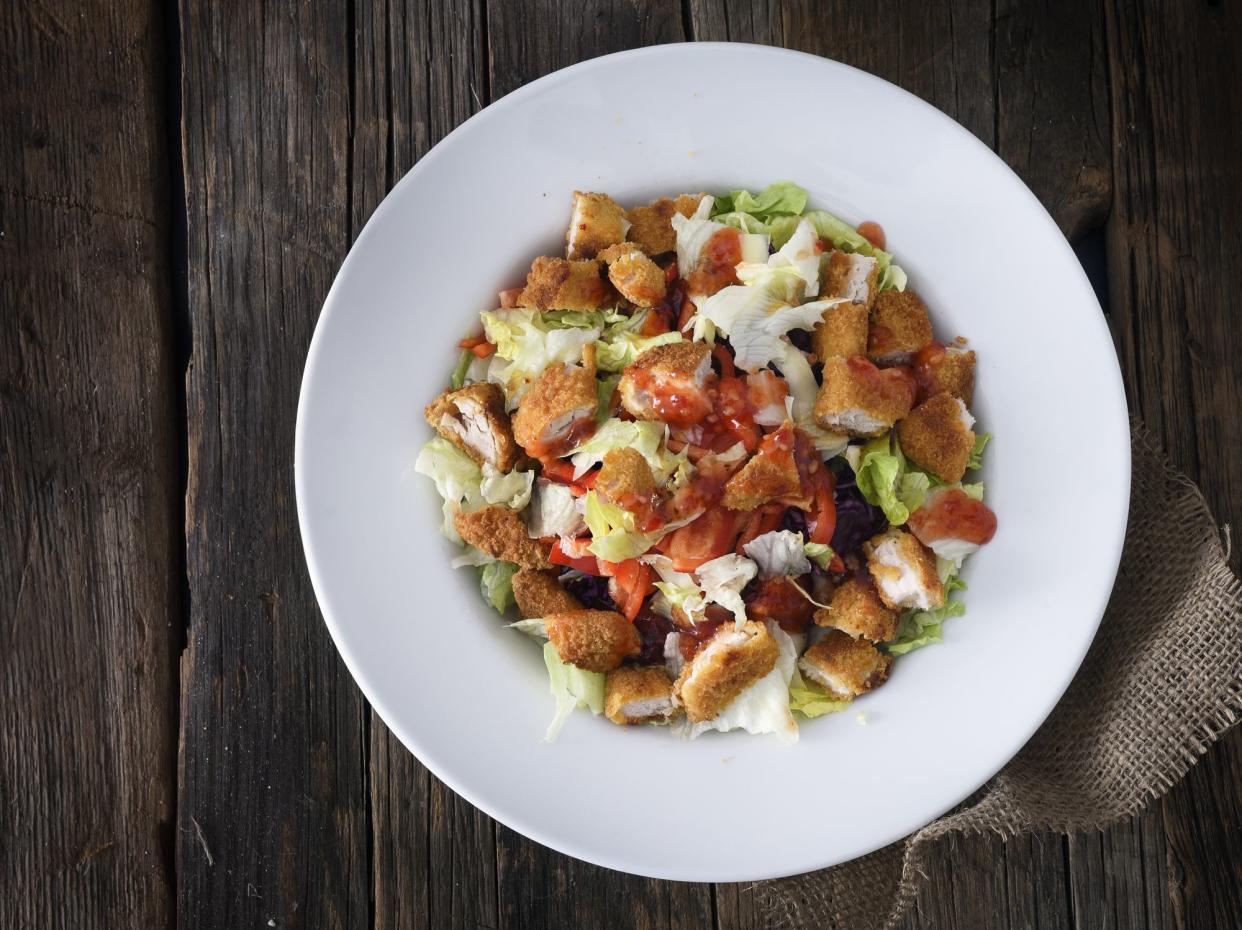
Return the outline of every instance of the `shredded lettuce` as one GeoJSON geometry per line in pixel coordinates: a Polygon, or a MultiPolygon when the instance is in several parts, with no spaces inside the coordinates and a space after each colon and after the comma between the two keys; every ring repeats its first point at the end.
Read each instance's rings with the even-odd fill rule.
{"type": "Polygon", "coordinates": [[[840,700],[829,694],[816,683],[804,680],[796,668],[789,684],[789,702],[791,711],[808,718],[812,718],[845,710],[853,702],[849,700],[840,700]]]}
{"type": "Polygon", "coordinates": [[[819,293],[820,252],[817,248],[817,237],[814,229],[808,221],[802,220],[797,226],[793,234],[785,244],[773,254],[768,256],[766,264],[770,267],[792,267],[805,282],[807,295],[813,296],[819,293]]]}
{"type": "Polygon", "coordinates": [[[788,530],[775,530],[760,535],[743,546],[744,553],[757,564],[760,578],[768,578],[784,575],[800,576],[811,571],[802,534],[788,530]]]}
{"type": "Polygon", "coordinates": [[[596,416],[596,422],[597,426],[606,421],[611,416],[611,400],[620,380],[620,374],[598,379],[596,383],[598,406],[596,416]]]}
{"type": "Polygon", "coordinates": [[[895,639],[886,646],[889,654],[899,656],[926,645],[943,641],[941,633],[943,622],[947,619],[964,615],[965,611],[965,603],[959,600],[949,600],[943,607],[927,611],[911,611],[903,614],[899,620],[895,639]]]}
{"type": "Polygon", "coordinates": [[[620,316],[607,322],[597,346],[597,367],[603,372],[619,372],[634,361],[644,352],[657,346],[683,341],[682,335],[676,331],[643,337],[640,332],[650,311],[641,310],[628,317],[620,316]]]}
{"type": "Polygon", "coordinates": [[[984,485],[981,481],[974,483],[962,483],[960,486],[962,491],[975,500],[983,502],[984,496],[984,485]]]}
{"type": "Polygon", "coordinates": [[[847,447],[849,438],[846,434],[831,432],[821,427],[813,420],[813,409],[819,386],[806,355],[786,341],[781,357],[774,360],[774,364],[786,381],[790,393],[787,398],[791,418],[800,430],[806,433],[821,456],[826,459],[841,453],[847,447]]]}
{"type": "Polygon", "coordinates": [[[692,623],[696,623],[702,618],[706,605],[702,592],[692,575],[674,569],[670,558],[657,554],[648,554],[640,557],[640,561],[653,567],[661,579],[654,584],[659,593],[653,600],[651,608],[661,615],[671,618],[673,614],[673,608],[678,608],[692,623]]]}
{"type": "Polygon", "coordinates": [[[982,467],[982,455],[984,450],[991,438],[991,434],[985,432],[976,434],[975,442],[971,452],[967,467],[969,469],[976,470],[982,467]]]}
{"type": "Polygon", "coordinates": [[[755,577],[758,570],[756,563],[750,559],[733,553],[729,553],[704,563],[696,570],[695,575],[707,599],[731,611],[738,626],[748,619],[740,591],[755,577]]]}
{"type": "Polygon", "coordinates": [[[856,479],[859,490],[867,501],[882,508],[891,525],[900,526],[908,520],[910,513],[920,507],[931,484],[929,476],[923,472],[909,467],[896,438],[889,434],[865,444],[858,456],[856,479]]]}
{"type": "Polygon", "coordinates": [[[511,310],[486,311],[480,314],[487,339],[498,347],[487,372],[488,379],[501,384],[511,405],[515,404],[530,383],[553,364],[574,364],[580,360],[584,346],[597,342],[602,332],[602,315],[598,321],[601,325],[583,327],[559,325],[564,318],[525,308],[516,308],[511,310]]]}
{"type": "Polygon", "coordinates": [[[662,482],[688,461],[688,451],[676,455],[663,446],[666,430],[664,424],[654,421],[637,421],[612,418],[604,421],[590,438],[570,453],[575,478],[579,478],[604,459],[606,453],[614,449],[633,448],[640,452],[649,464],[657,481],[662,482]]]}
{"type": "Polygon", "coordinates": [[[533,538],[544,538],[553,536],[572,537],[578,535],[584,527],[583,517],[576,504],[576,498],[566,485],[542,479],[536,483],[529,507],[524,512],[528,534],[533,538]]]}
{"type": "Polygon", "coordinates": [[[455,569],[465,567],[479,567],[495,561],[495,558],[471,545],[466,544],[461,554],[450,561],[450,566],[455,569]]]}
{"type": "Polygon", "coordinates": [[[481,591],[486,601],[498,612],[502,614],[514,603],[512,584],[512,577],[518,570],[518,566],[512,563],[503,561],[493,561],[481,566],[479,570],[481,591]]]}
{"type": "Polygon", "coordinates": [[[554,742],[569,714],[579,707],[590,709],[595,716],[603,711],[605,688],[605,674],[585,671],[562,661],[552,643],[548,641],[543,648],[543,654],[550,680],[550,688],[555,700],[555,713],[545,735],[546,742],[554,742]]]}
{"type": "Polygon", "coordinates": [[[830,564],[835,557],[835,552],[829,545],[820,543],[808,542],[804,546],[804,552],[807,558],[815,563],[822,569],[827,570],[830,564]]]}
{"type": "Polygon", "coordinates": [[[508,628],[514,629],[525,634],[538,639],[547,639],[546,621],[542,618],[529,618],[507,624],[508,628]]]}
{"type": "Polygon", "coordinates": [[[437,436],[424,445],[415,462],[415,471],[432,479],[438,492],[444,501],[443,508],[444,517],[441,532],[452,541],[461,544],[462,540],[453,524],[453,515],[464,505],[474,507],[481,503],[480,485],[482,478],[482,470],[471,458],[443,437],[437,436]]]}
{"type": "Polygon", "coordinates": [[[462,352],[458,362],[450,376],[449,384],[451,389],[456,390],[460,388],[464,385],[467,373],[473,363],[477,358],[471,350],[465,348],[462,352]]]}
{"type": "Polygon", "coordinates": [[[514,510],[521,510],[530,502],[535,475],[533,471],[501,473],[490,465],[485,464],[482,468],[482,477],[479,488],[483,500],[488,504],[500,504],[514,510]]]}
{"type": "Polygon", "coordinates": [[[775,216],[801,214],[806,206],[808,191],[789,181],[778,181],[769,185],[757,195],[744,190],[733,190],[727,195],[716,197],[714,205],[714,213],[719,214],[738,212],[750,215],[762,221],[768,220],[775,216]]]}

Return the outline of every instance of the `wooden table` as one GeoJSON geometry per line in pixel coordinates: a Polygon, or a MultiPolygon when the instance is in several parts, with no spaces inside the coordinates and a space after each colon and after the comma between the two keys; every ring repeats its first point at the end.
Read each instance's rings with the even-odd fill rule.
{"type": "MultiPolygon", "coordinates": [[[[0,9],[0,500],[6,556],[0,564],[0,927],[554,927],[747,928],[757,925],[753,887],[650,882],[555,855],[481,815],[433,779],[387,731],[355,688],[319,619],[303,563],[292,492],[291,442],[302,361],[323,297],[350,244],[386,191],[446,132],[488,102],[557,67],[613,50],[692,38],[781,44],[844,60],[902,85],[946,111],[1000,153],[1043,200],[1096,275],[1127,379],[1131,408],[1165,440],[1175,460],[1199,480],[1222,521],[1242,519],[1242,319],[1233,275],[1242,270],[1242,9],[1238,3],[968,0],[934,3],[696,0],[447,3],[442,0],[300,0],[162,5],[146,0],[28,1],[0,9]]],[[[957,840],[938,860],[907,926],[947,928],[1242,927],[1242,734],[1235,731],[1210,751],[1182,784],[1140,816],[1096,835],[957,840]]],[[[1056,450],[1054,423],[1047,486],[1089,466],[1089,450],[1056,450]]]]}

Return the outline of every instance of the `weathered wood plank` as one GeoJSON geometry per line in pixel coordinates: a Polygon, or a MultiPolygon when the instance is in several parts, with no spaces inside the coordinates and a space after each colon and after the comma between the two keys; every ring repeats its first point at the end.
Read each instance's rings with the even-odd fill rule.
{"type": "MultiPolygon", "coordinates": [[[[1242,513],[1242,421],[1238,414],[1242,406],[1242,339],[1234,309],[1233,276],[1242,244],[1242,160],[1242,106],[1232,89],[1242,86],[1242,64],[1236,53],[1237,36],[1242,35],[1242,11],[1236,5],[1209,3],[1171,5],[1107,3],[1112,114],[1115,129],[1113,214],[1108,233],[1112,313],[1119,336],[1132,407],[1162,439],[1174,460],[1198,480],[1218,519],[1236,526],[1242,513]]],[[[1173,914],[1177,927],[1237,927],[1242,906],[1242,737],[1235,730],[1213,748],[1161,804],[1171,874],[1173,914]]],[[[1242,562],[1236,547],[1231,561],[1236,569],[1242,562]]]]}
{"type": "Polygon", "coordinates": [[[1173,925],[1166,878],[1165,837],[1158,810],[1150,810],[1137,817],[1104,831],[1077,834],[1069,837],[1069,876],[1076,930],[1108,927],[1117,930],[1142,930],[1173,925]]]}
{"type": "Polygon", "coordinates": [[[189,307],[194,345],[187,386],[188,425],[187,556],[192,620],[182,664],[181,761],[177,856],[179,917],[186,927],[361,927],[369,926],[365,708],[316,611],[298,538],[290,458],[301,369],[318,309],[348,245],[349,74],[350,54],[347,6],[310,3],[222,5],[185,0],[181,7],[189,307]]]}
{"type": "Polygon", "coordinates": [[[0,927],[171,927],[174,895],[170,856],[175,783],[175,658],[180,639],[179,474],[168,270],[168,153],[162,122],[164,80],[159,10],[145,0],[115,0],[67,9],[52,5],[5,4],[0,18],[0,308],[0,503],[4,557],[0,568],[0,817],[0,927]]]}

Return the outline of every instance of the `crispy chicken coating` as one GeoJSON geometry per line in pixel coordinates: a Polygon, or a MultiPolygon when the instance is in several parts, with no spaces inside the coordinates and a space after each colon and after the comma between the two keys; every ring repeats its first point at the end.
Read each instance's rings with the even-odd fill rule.
{"type": "Polygon", "coordinates": [[[644,352],[624,370],[618,386],[622,404],[629,413],[638,419],[659,420],[676,426],[690,426],[699,422],[712,411],[711,385],[716,377],[710,362],[711,349],[706,343],[683,341],[654,347],[644,352]]]}
{"type": "Polygon", "coordinates": [[[608,672],[618,667],[623,659],[640,652],[641,640],[636,628],[620,614],[612,611],[580,609],[549,614],[544,617],[548,637],[561,660],[587,671],[608,672]]]}
{"type": "Polygon", "coordinates": [[[514,598],[520,612],[524,618],[543,618],[549,614],[580,610],[584,607],[579,600],[562,586],[557,579],[557,573],[552,570],[536,570],[524,569],[515,573],[512,579],[512,587],[514,598]]]}
{"type": "Polygon", "coordinates": [[[765,626],[749,620],[740,629],[731,624],[724,624],[691,661],[685,664],[674,686],[674,692],[683,705],[690,722],[700,722],[712,719],[748,686],[770,672],[779,658],[779,647],[765,626]]]}
{"type": "Polygon", "coordinates": [[[874,537],[865,543],[863,548],[871,576],[874,580],[879,597],[888,608],[898,611],[914,609],[929,610],[943,606],[945,599],[944,587],[939,578],[934,554],[919,542],[914,535],[900,528],[890,527],[887,531],[874,537]]]}
{"type": "Polygon", "coordinates": [[[929,398],[911,411],[897,426],[897,437],[905,454],[917,464],[944,482],[952,484],[962,480],[976,439],[972,428],[974,420],[961,400],[947,393],[942,393],[929,398]]]}
{"type": "Polygon", "coordinates": [[[883,642],[895,637],[898,617],[896,612],[885,606],[869,576],[862,578],[854,577],[847,580],[835,589],[826,608],[821,608],[815,613],[814,622],[819,626],[836,628],[854,637],[861,637],[874,642],[883,642]]]}
{"type": "Polygon", "coordinates": [[[919,387],[919,401],[939,393],[948,393],[960,399],[968,406],[972,403],[976,352],[955,346],[942,347],[935,342],[921,350],[915,357],[914,368],[919,387]]]}
{"type": "Polygon", "coordinates": [[[836,356],[865,356],[867,348],[869,319],[869,312],[865,305],[851,302],[828,308],[824,313],[822,321],[816,325],[813,335],[813,350],[821,361],[836,356]]]}
{"type": "Polygon", "coordinates": [[[661,198],[646,206],[632,208],[626,213],[631,225],[627,237],[650,257],[675,250],[676,237],[671,224],[672,215],[680,214],[689,218],[695,211],[705,194],[683,194],[674,199],[661,198]]]}
{"type": "Polygon", "coordinates": [[[663,667],[620,667],[608,673],[605,686],[605,714],[610,721],[621,725],[647,723],[665,723],[682,711],[672,692],[672,684],[663,667]]]}
{"type": "Polygon", "coordinates": [[[912,291],[889,290],[877,294],[871,314],[868,353],[873,360],[886,364],[905,364],[913,354],[932,341],[932,327],[922,300],[912,291]]]}
{"type": "Polygon", "coordinates": [[[815,421],[824,428],[847,433],[856,437],[876,437],[885,432],[910,411],[915,392],[914,380],[905,369],[879,369],[861,355],[847,358],[831,357],[824,359],[822,383],[813,411],[815,421]]]}
{"type": "Polygon", "coordinates": [[[865,640],[855,639],[840,630],[831,629],[801,657],[797,666],[805,677],[819,684],[837,699],[848,700],[873,689],[886,682],[893,659],[865,640]]]}
{"type": "Polygon", "coordinates": [[[863,306],[869,311],[873,306],[877,292],[878,264],[875,258],[861,254],[832,251],[825,257],[823,276],[824,283],[820,290],[820,298],[848,298],[852,302],[863,306]]]}
{"type": "Polygon", "coordinates": [[[599,259],[607,264],[609,280],[620,294],[628,301],[636,306],[647,308],[654,306],[664,299],[667,287],[663,269],[648,257],[633,243],[622,243],[610,247],[599,253],[599,259]]]}
{"type": "Polygon", "coordinates": [[[595,260],[569,261],[564,259],[542,256],[535,259],[528,275],[526,285],[518,297],[517,306],[545,311],[561,309],[568,310],[594,310],[615,303],[616,295],[600,275],[603,266],[595,260]]]}
{"type": "Polygon", "coordinates": [[[498,385],[488,382],[477,382],[454,391],[447,391],[426,407],[424,413],[428,422],[437,432],[480,464],[489,464],[501,472],[510,472],[523,456],[521,449],[515,441],[509,416],[505,409],[505,395],[498,385]]]}
{"type": "Polygon", "coordinates": [[[627,447],[609,450],[604,456],[601,468],[596,477],[594,489],[608,501],[623,509],[632,511],[641,506],[649,506],[656,489],[656,482],[650,466],[645,457],[636,449],[627,447]]]}
{"type": "Polygon", "coordinates": [[[523,396],[512,419],[513,434],[517,442],[531,455],[537,458],[557,456],[575,447],[594,431],[595,417],[598,400],[595,375],[592,368],[566,365],[551,365],[542,372],[523,396]]]}
{"type": "Polygon", "coordinates": [[[722,502],[726,508],[733,510],[752,510],[775,499],[792,505],[809,506],[797,460],[797,434],[790,421],[786,421],[780,428],[764,437],[755,455],[725,483],[722,502]]]}
{"type": "Polygon", "coordinates": [[[466,542],[497,559],[514,563],[522,568],[531,569],[547,568],[549,548],[529,537],[526,527],[518,513],[503,506],[493,505],[476,511],[460,512],[454,515],[454,525],[457,531],[466,542]]]}
{"type": "Polygon", "coordinates": [[[574,191],[570,225],[566,235],[568,260],[594,259],[601,250],[624,240],[630,225],[623,208],[606,194],[574,191]]]}

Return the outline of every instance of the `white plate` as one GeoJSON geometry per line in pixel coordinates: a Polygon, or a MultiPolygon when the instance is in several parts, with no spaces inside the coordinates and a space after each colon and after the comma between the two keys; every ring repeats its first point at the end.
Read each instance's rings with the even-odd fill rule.
{"type": "Polygon", "coordinates": [[[1092,640],[1116,574],[1127,511],[1129,474],[1128,420],[1118,365],[1101,310],[1068,244],[1034,196],[989,149],[936,109],[878,78],[825,59],[752,45],[702,44],[650,48],[584,62],[519,89],[462,125],[419,162],[379,207],[347,258],[325,303],[309,353],[298,412],[295,464],[299,516],[312,580],[329,629],[350,671],[389,727],[441,780],[492,817],[547,846],[604,866],[669,879],[739,881],[789,875],[849,860],[896,840],[958,803],[1010,759],[1058,701],[1092,640]],[[561,247],[572,189],[606,191],[625,203],[686,191],[756,188],[785,177],[808,187],[812,201],[854,222],[877,219],[943,337],[967,336],[979,353],[976,415],[994,435],[984,474],[1000,528],[995,540],[968,564],[968,616],[946,623],[945,642],[899,659],[887,684],[847,713],[805,722],[797,745],[732,732],[683,743],[661,728],[620,728],[583,712],[572,717],[553,746],[540,741],[553,708],[538,647],[502,625],[480,599],[473,571],[452,572],[434,487],[411,469],[418,449],[430,434],[420,410],[443,389],[458,353],[454,345],[501,288],[520,283],[532,256],[561,247]]]}

